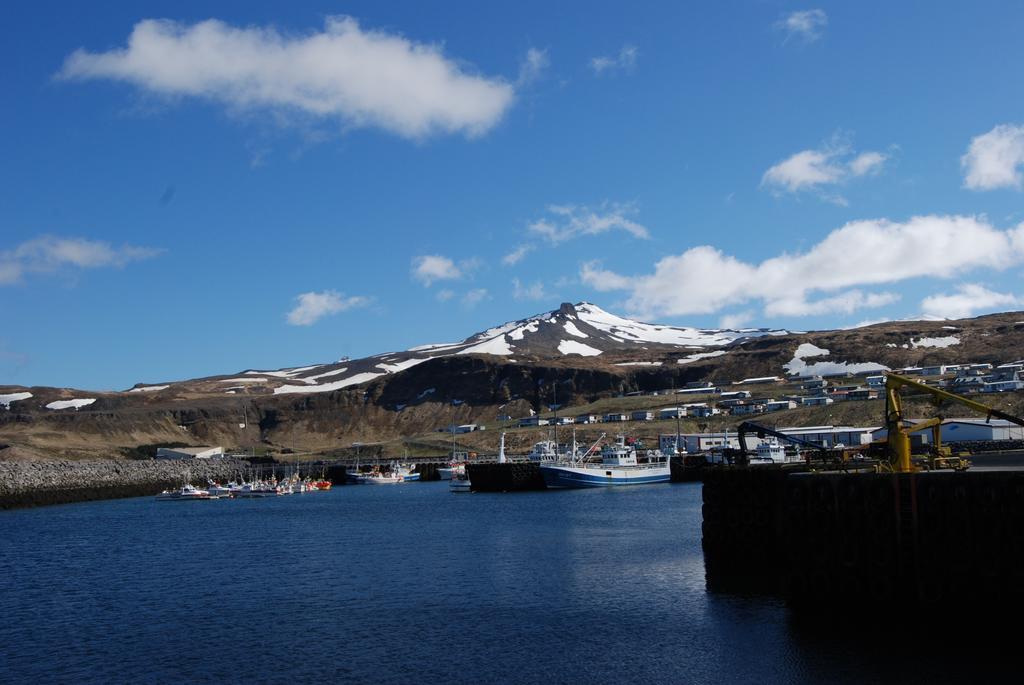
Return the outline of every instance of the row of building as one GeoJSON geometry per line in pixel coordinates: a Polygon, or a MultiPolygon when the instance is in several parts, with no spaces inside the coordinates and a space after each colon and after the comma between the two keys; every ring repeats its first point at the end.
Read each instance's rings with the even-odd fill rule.
{"type": "MultiPolygon", "coordinates": [[[[945,419],[941,425],[941,440],[946,443],[1024,440],[1024,428],[1004,420],[962,419],[945,419]]],[[[863,446],[886,437],[887,429],[879,426],[855,427],[823,426],[780,428],[780,432],[826,448],[853,447],[863,446]]],[[[725,447],[739,449],[738,433],[729,431],[713,433],[683,433],[677,434],[663,434],[659,436],[659,447],[664,452],[672,452],[678,443],[687,453],[704,452],[725,447]]],[[[932,436],[930,429],[912,434],[912,441],[916,444],[930,444],[932,436]]],[[[746,437],[747,448],[753,450],[765,440],[749,433],[746,437]]]]}

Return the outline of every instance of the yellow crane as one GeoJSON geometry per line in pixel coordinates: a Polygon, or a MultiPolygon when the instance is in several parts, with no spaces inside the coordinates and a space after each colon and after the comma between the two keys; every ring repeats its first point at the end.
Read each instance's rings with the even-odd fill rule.
{"type": "Polygon", "coordinates": [[[911,388],[931,395],[936,404],[944,400],[958,403],[986,415],[986,421],[996,417],[1024,427],[1024,420],[981,403],[905,377],[890,373],[886,377],[886,422],[887,434],[886,443],[892,469],[897,472],[909,472],[917,470],[911,459],[910,434],[931,428],[933,432],[933,447],[934,455],[940,466],[952,466],[956,468],[966,468],[966,461],[953,458],[943,450],[941,443],[941,425],[944,417],[937,417],[906,426],[903,414],[900,392],[901,388],[911,388]]]}

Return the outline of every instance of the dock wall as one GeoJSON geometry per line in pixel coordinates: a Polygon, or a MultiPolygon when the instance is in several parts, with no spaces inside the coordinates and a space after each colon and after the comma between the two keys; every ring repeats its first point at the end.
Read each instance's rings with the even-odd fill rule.
{"type": "Polygon", "coordinates": [[[886,605],[916,609],[1024,604],[1024,471],[930,472],[907,474],[841,473],[810,473],[770,467],[713,470],[704,477],[703,540],[709,589],[767,592],[784,596],[792,605],[808,609],[886,605]]]}

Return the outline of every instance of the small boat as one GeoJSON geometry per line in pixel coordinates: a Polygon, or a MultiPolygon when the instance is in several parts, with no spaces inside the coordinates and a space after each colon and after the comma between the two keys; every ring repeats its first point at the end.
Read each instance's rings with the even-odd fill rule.
{"type": "Polygon", "coordinates": [[[223,486],[211,480],[208,480],[208,484],[206,491],[212,496],[223,498],[230,498],[234,494],[230,486],[223,486]]]}
{"type": "Polygon", "coordinates": [[[190,484],[186,484],[175,490],[165,490],[156,496],[156,501],[183,501],[204,500],[219,499],[220,495],[212,495],[207,491],[196,488],[190,484]]]}
{"type": "Polygon", "coordinates": [[[281,494],[276,487],[267,483],[256,481],[258,482],[244,483],[233,490],[234,496],[238,498],[254,498],[275,497],[281,494]]]}
{"type": "Polygon", "coordinates": [[[453,463],[446,467],[440,467],[437,469],[440,480],[451,480],[465,474],[465,463],[453,463]]]}
{"type": "Polygon", "coordinates": [[[467,493],[471,492],[471,482],[467,475],[463,474],[452,478],[449,483],[449,490],[453,493],[467,493]]]}
{"type": "Polygon", "coordinates": [[[313,485],[314,485],[316,490],[322,490],[320,491],[329,490],[332,486],[332,481],[325,479],[320,479],[322,480],[315,481],[313,485]]]}
{"type": "Polygon", "coordinates": [[[648,452],[643,463],[638,458],[635,448],[625,444],[625,436],[619,435],[614,444],[606,445],[601,451],[601,462],[597,463],[585,461],[587,456],[554,462],[541,463],[539,467],[547,488],[580,488],[661,483],[670,481],[670,467],[667,459],[659,452],[648,452]]]}

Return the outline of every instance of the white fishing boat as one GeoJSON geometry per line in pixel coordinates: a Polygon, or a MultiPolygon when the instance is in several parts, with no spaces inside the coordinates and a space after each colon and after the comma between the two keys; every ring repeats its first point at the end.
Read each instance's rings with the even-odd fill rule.
{"type": "Polygon", "coordinates": [[[165,490],[156,496],[156,501],[185,501],[204,500],[219,499],[219,495],[211,495],[208,491],[196,488],[190,484],[187,483],[176,490],[165,490]]]}
{"type": "Polygon", "coordinates": [[[459,476],[453,477],[449,483],[449,491],[455,493],[467,493],[471,492],[471,483],[467,475],[464,473],[459,476]]]}
{"type": "Polygon", "coordinates": [[[554,440],[545,440],[535,443],[531,451],[527,456],[529,461],[542,463],[559,461],[558,446],[554,440]]]}
{"type": "Polygon", "coordinates": [[[794,455],[787,454],[785,447],[775,440],[761,442],[756,448],[754,453],[749,459],[749,465],[762,465],[792,463],[801,463],[803,460],[798,454],[794,455]]]}
{"type": "Polygon", "coordinates": [[[634,447],[626,444],[624,436],[620,435],[613,444],[604,446],[600,454],[600,462],[588,462],[590,449],[581,457],[550,463],[541,463],[539,467],[547,488],[578,488],[649,484],[666,482],[670,481],[670,469],[667,458],[657,451],[649,451],[640,460],[634,447]]]}

